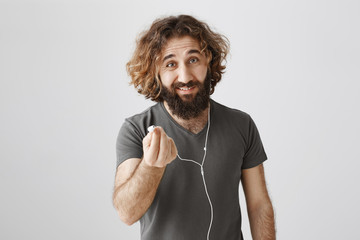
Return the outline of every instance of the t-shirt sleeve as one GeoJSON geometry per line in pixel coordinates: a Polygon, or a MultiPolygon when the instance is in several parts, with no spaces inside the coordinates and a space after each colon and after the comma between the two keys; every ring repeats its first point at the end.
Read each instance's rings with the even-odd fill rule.
{"type": "Polygon", "coordinates": [[[128,121],[126,119],[119,131],[116,144],[116,154],[117,158],[116,167],[117,167],[124,161],[131,158],[141,158],[143,154],[142,145],[142,140],[143,138],[139,130],[132,124],[128,121]]]}
{"type": "Polygon", "coordinates": [[[243,162],[242,169],[246,169],[254,167],[264,162],[267,158],[260,136],[259,132],[252,118],[249,115],[249,120],[248,133],[246,150],[245,154],[243,158],[243,162]]]}

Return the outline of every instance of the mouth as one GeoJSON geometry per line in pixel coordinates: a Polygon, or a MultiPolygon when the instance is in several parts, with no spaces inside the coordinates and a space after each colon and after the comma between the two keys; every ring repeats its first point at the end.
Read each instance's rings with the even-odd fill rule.
{"type": "Polygon", "coordinates": [[[187,101],[192,100],[196,93],[196,86],[193,86],[189,87],[178,87],[176,90],[176,91],[178,95],[183,101],[187,101]]]}
{"type": "Polygon", "coordinates": [[[189,91],[195,88],[195,86],[191,86],[193,87],[179,87],[178,89],[182,91],[189,91]]]}

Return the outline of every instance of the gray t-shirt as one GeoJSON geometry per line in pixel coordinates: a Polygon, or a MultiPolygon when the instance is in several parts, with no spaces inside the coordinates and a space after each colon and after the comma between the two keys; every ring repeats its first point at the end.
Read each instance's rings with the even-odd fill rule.
{"type": "MultiPolygon", "coordinates": [[[[262,144],[259,133],[253,120],[247,113],[235,109],[231,109],[211,100],[210,117],[210,127],[208,136],[207,151],[204,167],[204,174],[208,191],[213,207],[214,212],[212,225],[210,233],[210,239],[243,240],[241,229],[241,217],[238,192],[242,169],[255,167],[265,161],[267,157],[262,144]]],[[[186,162],[176,158],[172,163],[168,164],[152,204],[148,210],[140,220],[142,240],[202,240],[206,240],[211,216],[210,207],[206,193],[199,165],[192,162],[186,162]]],[[[120,130],[117,141],[117,165],[130,158],[141,158],[143,154],[142,147],[142,139],[146,136],[148,127],[152,125],[161,126],[169,136],[174,140],[180,157],[184,159],[191,159],[201,164],[203,158],[207,124],[199,134],[193,134],[175,122],[169,114],[162,103],[158,103],[141,113],[126,119],[120,130]]]]}

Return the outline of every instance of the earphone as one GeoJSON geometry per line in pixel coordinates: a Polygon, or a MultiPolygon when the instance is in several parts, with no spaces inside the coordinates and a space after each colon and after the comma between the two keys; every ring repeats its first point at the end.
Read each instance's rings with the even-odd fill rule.
{"type": "Polygon", "coordinates": [[[155,128],[155,126],[153,125],[151,126],[150,126],[147,128],[148,132],[153,132],[153,131],[155,128]]]}
{"type": "MultiPolygon", "coordinates": [[[[204,169],[204,165],[206,157],[207,150],[208,136],[210,128],[210,107],[209,105],[208,116],[208,123],[205,141],[204,148],[204,153],[203,157],[202,162],[201,164],[193,160],[189,159],[184,159],[179,156],[179,154],[177,154],[177,156],[181,161],[185,161],[194,163],[199,166],[200,166],[200,171],[202,178],[206,195],[210,206],[210,210],[211,214],[210,222],[207,235],[207,240],[209,240],[211,228],[212,226],[214,216],[214,212],[213,207],[208,191],[205,178],[204,169]]],[[[154,130],[155,126],[153,125],[147,128],[148,131],[151,132],[154,130]]]]}

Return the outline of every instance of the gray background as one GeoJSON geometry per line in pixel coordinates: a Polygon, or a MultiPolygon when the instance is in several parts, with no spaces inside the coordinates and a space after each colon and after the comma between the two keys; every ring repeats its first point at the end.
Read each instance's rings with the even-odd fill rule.
{"type": "MultiPolygon", "coordinates": [[[[125,65],[132,52],[136,35],[150,25],[155,18],[166,15],[184,13],[191,14],[209,23],[215,30],[228,36],[231,46],[227,72],[213,95],[214,100],[249,113],[257,124],[269,158],[265,165],[268,187],[276,212],[278,239],[359,239],[358,223],[360,197],[358,183],[360,117],[359,106],[360,26],[360,1],[341,0],[209,1],[133,1],[35,1],[1,0],[0,5],[0,108],[1,112],[0,137],[1,150],[0,155],[0,239],[139,239],[139,225],[127,226],[121,222],[112,206],[111,198],[115,168],[115,143],[117,134],[124,118],[139,112],[153,104],[137,94],[128,82],[125,65]]],[[[246,239],[251,238],[244,204],[244,220],[243,228],[246,239]]],[[[242,191],[240,197],[244,201],[242,191]]]]}

